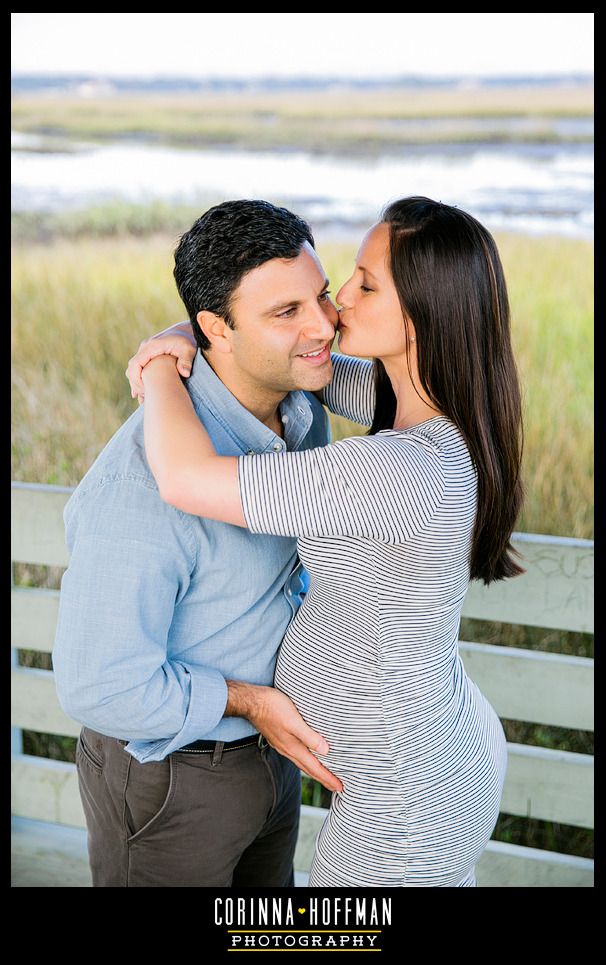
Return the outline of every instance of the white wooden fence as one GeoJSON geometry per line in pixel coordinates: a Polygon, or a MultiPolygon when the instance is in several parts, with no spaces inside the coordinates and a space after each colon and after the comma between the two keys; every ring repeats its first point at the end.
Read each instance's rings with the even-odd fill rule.
{"type": "MultiPolygon", "coordinates": [[[[17,666],[18,649],[52,652],[59,596],[57,590],[12,586],[12,811],[15,818],[15,852],[20,886],[50,884],[39,857],[44,851],[53,867],[52,884],[89,884],[81,830],[84,824],[74,765],[22,754],[21,730],[77,737],[81,726],[66,716],[57,701],[52,671],[17,666]]],[[[593,632],[593,545],[590,541],[515,533],[514,543],[524,556],[525,575],[487,588],[473,583],[465,600],[464,617],[574,631],[593,632]]],[[[593,730],[593,659],[487,644],[461,642],[461,652],[467,671],[502,718],[582,730],[593,730]]],[[[510,743],[508,769],[502,807],[504,813],[585,828],[593,828],[593,758],[589,755],[510,743]]],[[[62,513],[71,489],[13,482],[12,493],[12,562],[67,566],[62,513]]],[[[592,887],[594,862],[583,858],[491,841],[476,870],[479,887],[592,887]]],[[[315,839],[326,813],[325,809],[302,806],[300,834],[295,863],[300,884],[305,882],[315,839]]]]}

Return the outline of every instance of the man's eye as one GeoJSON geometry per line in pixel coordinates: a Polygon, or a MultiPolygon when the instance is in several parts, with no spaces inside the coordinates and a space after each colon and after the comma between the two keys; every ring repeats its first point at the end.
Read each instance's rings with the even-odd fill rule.
{"type": "Polygon", "coordinates": [[[324,301],[328,301],[331,293],[330,290],[326,290],[326,291],[322,293],[319,297],[320,300],[324,301]]]}
{"type": "Polygon", "coordinates": [[[275,317],[280,318],[286,318],[290,317],[295,313],[296,309],[295,307],[292,307],[280,313],[275,317]]]}

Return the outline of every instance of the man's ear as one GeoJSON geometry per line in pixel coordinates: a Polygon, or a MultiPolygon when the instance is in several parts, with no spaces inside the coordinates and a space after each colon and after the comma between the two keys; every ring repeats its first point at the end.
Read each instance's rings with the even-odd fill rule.
{"type": "Polygon", "coordinates": [[[204,309],[197,314],[196,319],[201,330],[211,344],[211,347],[220,353],[227,354],[231,353],[231,332],[233,331],[227,324],[224,318],[204,309]]]}

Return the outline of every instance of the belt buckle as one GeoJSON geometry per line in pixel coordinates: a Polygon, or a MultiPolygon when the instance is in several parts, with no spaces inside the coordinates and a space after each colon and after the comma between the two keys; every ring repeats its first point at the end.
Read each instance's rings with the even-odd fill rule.
{"type": "Polygon", "coordinates": [[[264,735],[260,734],[259,735],[257,742],[258,746],[260,750],[263,750],[269,746],[269,744],[264,735]]]}

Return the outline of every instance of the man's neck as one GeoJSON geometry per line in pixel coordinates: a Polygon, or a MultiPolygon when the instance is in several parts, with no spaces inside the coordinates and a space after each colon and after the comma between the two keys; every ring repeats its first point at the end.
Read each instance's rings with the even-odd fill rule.
{"type": "Polygon", "coordinates": [[[278,407],[287,394],[269,390],[245,378],[241,372],[234,373],[228,366],[222,364],[222,356],[211,357],[211,353],[202,352],[203,356],[215,374],[236,399],[244,407],[256,418],[279,436],[283,437],[283,426],[278,407]]]}

